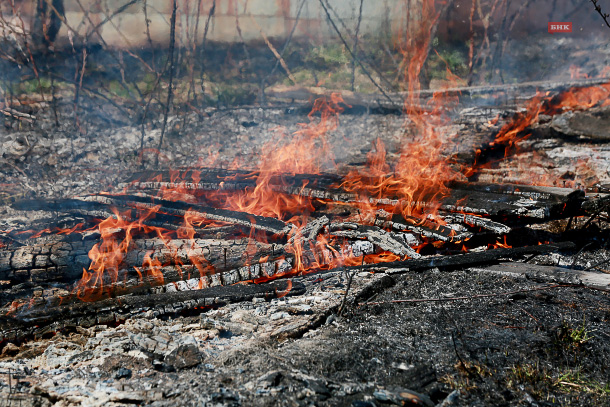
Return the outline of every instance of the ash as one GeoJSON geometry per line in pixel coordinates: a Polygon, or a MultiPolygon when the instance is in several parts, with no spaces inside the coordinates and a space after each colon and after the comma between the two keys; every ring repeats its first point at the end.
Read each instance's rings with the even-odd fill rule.
{"type": "Polygon", "coordinates": [[[299,296],[235,304],[195,315],[163,319],[133,318],[116,327],[100,326],[58,332],[54,337],[4,347],[1,364],[3,405],[118,405],[191,406],[345,405],[360,406],[405,405],[410,398],[426,405],[600,405],[607,401],[607,388],[602,387],[610,365],[608,293],[570,287],[527,292],[542,285],[522,278],[502,277],[479,270],[431,271],[390,276],[383,273],[356,273],[342,310],[348,276],[339,272],[302,277],[307,292],[299,296]],[[451,298],[510,292],[514,294],[451,301],[451,298]],[[411,303],[392,303],[403,299],[442,299],[446,301],[411,303]],[[585,394],[574,386],[588,386],[585,394]]]}

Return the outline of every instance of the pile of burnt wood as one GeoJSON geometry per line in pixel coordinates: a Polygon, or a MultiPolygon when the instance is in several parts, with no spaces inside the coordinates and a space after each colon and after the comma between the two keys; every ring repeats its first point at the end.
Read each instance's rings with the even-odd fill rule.
{"type": "MultiPolygon", "coordinates": [[[[440,202],[431,202],[435,216],[409,216],[391,209],[406,204],[398,200],[366,197],[342,190],[339,175],[298,175],[276,174],[267,178],[263,188],[281,198],[300,199],[304,207],[290,210],[280,218],[227,209],[221,200],[259,187],[257,172],[203,169],[195,170],[139,173],[124,183],[121,194],[97,194],[70,199],[20,201],[11,205],[17,215],[10,229],[0,232],[0,295],[2,302],[0,335],[5,339],[49,332],[71,325],[88,326],[120,321],[132,315],[146,313],[153,315],[185,313],[220,306],[226,302],[300,294],[305,290],[298,276],[305,273],[320,273],[339,270],[394,270],[402,272],[433,268],[456,268],[572,248],[576,247],[559,232],[534,230],[528,226],[566,218],[569,229],[574,218],[584,216],[591,222],[608,215],[609,195],[563,188],[452,182],[440,202]],[[375,209],[373,218],[359,213],[364,204],[375,209]],[[31,214],[31,220],[23,223],[24,214],[31,214]]],[[[423,214],[428,202],[418,202],[423,214]]]]}

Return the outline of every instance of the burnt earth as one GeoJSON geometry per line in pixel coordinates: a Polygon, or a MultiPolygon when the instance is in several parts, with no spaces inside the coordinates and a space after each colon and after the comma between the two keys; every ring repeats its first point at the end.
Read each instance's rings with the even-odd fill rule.
{"type": "Polygon", "coordinates": [[[262,302],[236,304],[196,316],[162,320],[135,319],[115,328],[102,326],[61,333],[50,339],[31,342],[4,351],[0,369],[14,372],[10,389],[4,374],[2,391],[7,400],[20,400],[23,405],[112,405],[143,404],[159,406],[231,405],[252,406],[282,405],[289,406],[376,406],[402,404],[406,396],[417,397],[425,405],[602,405],[608,402],[607,376],[610,359],[609,294],[582,288],[559,288],[476,299],[438,302],[394,303],[390,301],[406,299],[468,297],[480,294],[511,292],[542,286],[530,281],[470,270],[449,272],[431,271],[392,276],[358,273],[352,298],[359,297],[360,304],[350,301],[342,316],[336,315],[345,287],[345,275],[334,273],[306,278],[309,293],[298,297],[262,302]],[[362,304],[374,296],[375,305],[362,304]]]}

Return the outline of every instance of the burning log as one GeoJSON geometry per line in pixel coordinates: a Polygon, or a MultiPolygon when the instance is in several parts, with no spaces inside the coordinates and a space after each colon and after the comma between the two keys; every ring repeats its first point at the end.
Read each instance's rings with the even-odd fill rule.
{"type": "Polygon", "coordinates": [[[75,326],[88,327],[104,324],[114,324],[136,315],[143,317],[157,317],[163,315],[174,315],[200,308],[208,308],[219,307],[230,302],[250,301],[254,298],[268,299],[288,295],[298,295],[304,293],[304,287],[301,283],[288,280],[279,280],[267,284],[255,285],[236,285],[224,287],[214,287],[200,290],[110,298],[96,302],[81,302],[53,307],[46,306],[45,302],[35,302],[19,310],[18,314],[10,316],[0,316],[0,341],[9,340],[13,341],[29,336],[41,336],[48,333],[75,326]]]}
{"type": "Polygon", "coordinates": [[[189,212],[192,216],[204,219],[237,225],[278,235],[286,235],[292,230],[291,226],[278,219],[271,218],[240,212],[203,206],[179,201],[170,201],[154,198],[125,195],[97,195],[85,198],[86,201],[101,202],[110,205],[132,207],[143,209],[153,210],[157,212],[182,218],[189,212]]]}
{"type": "MultiPolygon", "coordinates": [[[[448,184],[450,195],[441,199],[440,209],[449,212],[466,213],[497,217],[517,217],[544,220],[563,218],[579,214],[580,208],[576,203],[587,201],[581,193],[569,188],[548,187],[507,184],[502,185],[472,182],[453,182],[448,184]],[[566,207],[568,200],[574,203],[566,207]]],[[[177,175],[166,172],[141,173],[135,175],[122,186],[133,190],[164,189],[183,189],[197,196],[202,196],[211,191],[230,191],[256,187],[256,180],[260,173],[251,172],[210,169],[205,169],[198,172],[193,169],[177,175]]],[[[336,202],[355,203],[361,202],[375,205],[392,206],[402,205],[437,206],[437,202],[405,202],[392,197],[376,198],[362,196],[342,190],[339,186],[344,182],[340,176],[328,174],[277,174],[269,177],[266,187],[271,191],[336,202]]]]}
{"type": "Polygon", "coordinates": [[[43,201],[20,201],[13,204],[13,208],[20,210],[39,210],[75,213],[93,217],[103,218],[116,215],[111,208],[134,208],[152,211],[167,215],[183,218],[188,210],[193,217],[242,226],[280,235],[286,234],[291,230],[290,226],[280,220],[261,216],[176,201],[170,201],[148,197],[124,195],[95,195],[77,199],[70,199],[43,201]]]}
{"type": "Polygon", "coordinates": [[[329,226],[331,235],[346,237],[353,239],[365,239],[384,250],[388,251],[400,256],[408,256],[412,258],[417,258],[421,257],[417,252],[405,243],[391,234],[375,226],[364,226],[353,223],[334,223],[329,226]]]}
{"type": "Polygon", "coordinates": [[[454,255],[430,257],[425,258],[376,264],[367,264],[360,266],[346,267],[347,270],[359,271],[360,270],[381,270],[391,274],[402,273],[433,268],[456,268],[494,262],[500,259],[515,257],[531,254],[539,254],[565,250],[572,250],[577,246],[571,242],[558,242],[558,243],[533,246],[510,248],[502,248],[484,251],[485,252],[476,252],[454,255]]]}

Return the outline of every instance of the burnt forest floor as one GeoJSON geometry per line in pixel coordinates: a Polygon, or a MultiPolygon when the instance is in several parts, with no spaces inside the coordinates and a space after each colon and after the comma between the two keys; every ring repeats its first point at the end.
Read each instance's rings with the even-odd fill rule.
{"type": "MultiPolygon", "coordinates": [[[[520,405],[527,406],[597,406],[610,404],[610,298],[607,292],[570,287],[525,291],[547,285],[522,278],[501,276],[478,269],[447,271],[434,270],[396,275],[357,273],[339,316],[349,279],[342,271],[296,278],[306,286],[306,293],[267,301],[244,302],[198,314],[160,318],[132,318],[119,325],[61,330],[56,335],[13,344],[3,343],[0,359],[0,406],[113,406],[136,405],[173,406],[376,406],[408,404],[409,397],[427,405],[456,406],[520,405]],[[443,299],[412,303],[392,303],[403,299],[443,299]],[[500,295],[481,298],[455,299],[493,293],[500,295]]],[[[56,198],[113,190],[134,171],[153,168],[162,119],[161,114],[145,126],[143,161],[140,156],[141,127],[127,124],[112,106],[101,107],[83,96],[80,110],[82,133],[75,132],[72,99],[60,100],[58,107],[62,119],[57,129],[50,108],[30,112],[38,117],[33,125],[8,118],[0,132],[0,230],[10,229],[12,220],[37,216],[13,211],[9,204],[17,199],[56,198]]],[[[309,120],[304,111],[287,106],[274,108],[240,107],[207,111],[204,118],[197,115],[171,116],[159,158],[159,167],[227,166],[236,160],[249,164],[268,141],[278,137],[278,127],[288,136],[309,120]]],[[[339,164],[361,164],[377,136],[385,141],[391,160],[405,136],[403,116],[366,114],[341,116],[339,128],[326,135],[339,164]]],[[[470,150],[491,138],[494,129],[485,124],[498,114],[491,110],[471,123],[447,126],[446,132],[460,134],[460,141],[447,155],[470,150]]],[[[566,156],[551,155],[559,167],[574,168],[570,151],[590,145],[588,141],[550,137],[546,128],[532,138],[533,150],[566,151],[566,156]]],[[[583,252],[577,266],[581,269],[608,258],[607,235],[596,242],[597,251],[583,252]]],[[[600,142],[582,153],[583,157],[599,157],[598,178],[607,181],[607,144],[600,142]]],[[[572,252],[536,258],[535,263],[570,266],[577,254],[572,252]]],[[[587,70],[597,73],[597,65],[587,70]]]]}

